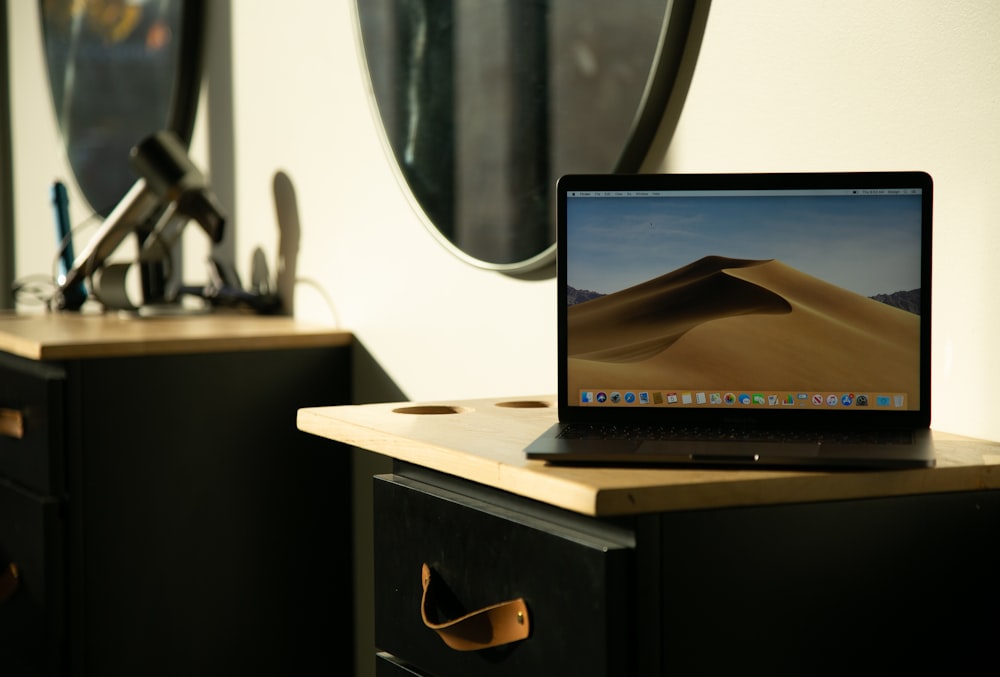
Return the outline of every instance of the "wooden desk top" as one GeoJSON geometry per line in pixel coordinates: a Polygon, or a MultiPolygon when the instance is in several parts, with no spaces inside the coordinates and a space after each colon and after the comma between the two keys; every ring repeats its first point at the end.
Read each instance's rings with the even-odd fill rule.
{"type": "Polygon", "coordinates": [[[353,337],[351,333],[322,326],[303,323],[288,317],[264,316],[220,312],[180,317],[134,318],[112,314],[42,313],[0,313],[0,350],[31,359],[48,360],[267,349],[317,347],[349,345],[353,337]]]}
{"type": "Polygon", "coordinates": [[[524,458],[522,448],[557,420],[554,396],[481,399],[449,402],[410,402],[308,408],[298,410],[298,429],[313,434],[587,515],[607,516],[694,509],[876,497],[1000,488],[1000,444],[935,432],[938,459],[936,468],[892,471],[865,471],[811,472],[756,470],[612,468],[557,467],[524,458]]]}

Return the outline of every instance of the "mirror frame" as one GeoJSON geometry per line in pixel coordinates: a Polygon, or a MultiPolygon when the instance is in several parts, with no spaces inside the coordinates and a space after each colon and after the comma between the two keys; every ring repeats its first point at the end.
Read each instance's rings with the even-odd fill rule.
{"type": "MultiPolygon", "coordinates": [[[[666,5],[656,49],[644,91],[617,161],[607,170],[611,173],[639,173],[662,122],[679,74],[682,59],[693,30],[696,0],[665,0],[666,5]]],[[[438,229],[419,202],[400,167],[379,110],[365,49],[358,3],[365,0],[351,2],[354,15],[355,43],[368,92],[370,110],[378,127],[380,139],[397,181],[414,211],[427,231],[448,251],[459,259],[475,267],[515,276],[552,277],[555,272],[557,242],[552,242],[540,252],[519,261],[508,263],[499,263],[482,260],[465,252],[438,229]]]]}
{"type": "Polygon", "coordinates": [[[182,35],[178,66],[178,86],[174,93],[173,105],[168,115],[167,128],[177,134],[186,147],[190,145],[199,104],[204,62],[207,8],[204,0],[182,0],[182,35]]]}

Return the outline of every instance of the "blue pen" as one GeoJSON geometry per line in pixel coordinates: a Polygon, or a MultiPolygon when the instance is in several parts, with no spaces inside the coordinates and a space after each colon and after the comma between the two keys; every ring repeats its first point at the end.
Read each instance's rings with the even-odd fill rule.
{"type": "MultiPolygon", "coordinates": [[[[62,182],[57,180],[53,183],[50,194],[51,201],[53,206],[57,246],[59,250],[59,274],[57,278],[57,283],[61,288],[67,274],[72,267],[74,262],[73,240],[68,208],[68,196],[66,188],[62,182]]],[[[87,296],[85,285],[81,282],[62,290],[61,308],[72,310],[78,310],[83,304],[87,296]]]]}

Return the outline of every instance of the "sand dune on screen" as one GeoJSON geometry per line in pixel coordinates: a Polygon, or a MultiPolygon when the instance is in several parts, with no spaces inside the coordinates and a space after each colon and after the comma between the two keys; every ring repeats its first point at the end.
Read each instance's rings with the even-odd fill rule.
{"type": "Polygon", "coordinates": [[[919,317],[812,277],[776,260],[742,260],[711,256],[625,290],[568,308],[571,387],[590,388],[598,384],[610,387],[622,382],[641,387],[700,388],[707,382],[731,384],[731,388],[782,389],[808,389],[819,381],[841,390],[919,392],[914,366],[918,363],[919,317]]]}

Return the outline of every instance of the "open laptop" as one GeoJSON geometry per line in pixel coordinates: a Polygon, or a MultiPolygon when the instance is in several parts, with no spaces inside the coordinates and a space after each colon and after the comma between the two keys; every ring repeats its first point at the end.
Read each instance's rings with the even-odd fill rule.
{"type": "Polygon", "coordinates": [[[760,467],[887,468],[924,467],[935,464],[930,432],[930,370],[932,178],[924,172],[863,172],[853,173],[568,175],[558,181],[558,423],[525,449],[526,457],[553,463],[707,465],[760,467]]]}

